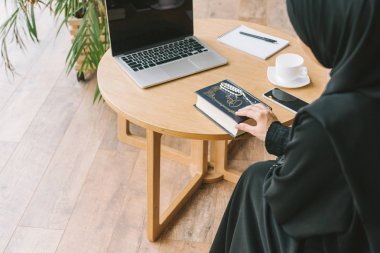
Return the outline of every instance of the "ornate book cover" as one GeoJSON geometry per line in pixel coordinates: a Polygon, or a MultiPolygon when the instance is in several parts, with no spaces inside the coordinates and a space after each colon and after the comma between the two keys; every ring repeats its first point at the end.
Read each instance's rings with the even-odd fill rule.
{"type": "MultiPolygon", "coordinates": [[[[221,112],[226,115],[233,120],[235,125],[247,120],[247,117],[240,117],[235,115],[236,111],[247,106],[258,103],[262,103],[270,108],[270,107],[257,98],[252,95],[246,91],[236,84],[229,80],[224,80],[217,83],[196,91],[197,95],[205,100],[212,106],[216,108],[221,112]]],[[[224,121],[223,122],[217,121],[215,115],[210,115],[206,112],[206,117],[207,116],[214,121],[229,133],[233,136],[236,136],[236,133],[231,133],[231,131],[228,131],[224,121]]],[[[205,113],[197,104],[195,106],[204,113],[205,113]]]]}

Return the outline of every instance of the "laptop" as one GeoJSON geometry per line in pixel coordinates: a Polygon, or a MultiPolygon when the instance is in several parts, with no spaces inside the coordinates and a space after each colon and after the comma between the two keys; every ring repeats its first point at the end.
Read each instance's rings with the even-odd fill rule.
{"type": "Polygon", "coordinates": [[[140,88],[145,88],[226,64],[227,60],[194,36],[193,35],[193,5],[192,0],[106,0],[107,12],[112,55],[114,58],[128,74],[137,84],[140,88]]]}

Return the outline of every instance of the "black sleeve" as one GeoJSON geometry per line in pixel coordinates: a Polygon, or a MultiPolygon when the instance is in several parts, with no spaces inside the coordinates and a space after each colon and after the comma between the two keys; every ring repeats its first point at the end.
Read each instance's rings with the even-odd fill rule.
{"type": "Polygon", "coordinates": [[[285,148],[289,140],[289,138],[290,128],[282,125],[281,123],[276,121],[271,124],[268,130],[265,140],[265,146],[268,153],[278,156],[280,156],[284,154],[285,150],[285,148]]]}
{"type": "Polygon", "coordinates": [[[276,167],[272,168],[266,179],[264,186],[265,197],[275,218],[288,234],[297,238],[306,238],[314,236],[323,235],[342,232],[348,228],[353,214],[353,202],[349,189],[341,172],[337,157],[330,141],[326,133],[322,127],[315,119],[308,115],[304,114],[298,118],[285,151],[283,163],[276,167]]]}

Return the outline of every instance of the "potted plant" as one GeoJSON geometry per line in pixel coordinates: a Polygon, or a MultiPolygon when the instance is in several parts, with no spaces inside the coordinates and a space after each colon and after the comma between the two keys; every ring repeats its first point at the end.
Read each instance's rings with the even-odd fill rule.
{"type": "MultiPolygon", "coordinates": [[[[75,68],[78,80],[84,80],[85,76],[96,71],[101,58],[109,47],[108,27],[106,21],[106,12],[104,2],[100,0],[46,0],[46,3],[41,0],[16,0],[16,7],[0,27],[0,50],[1,56],[5,64],[6,70],[13,73],[15,69],[8,54],[7,43],[9,40],[13,40],[19,45],[21,49],[25,49],[25,40],[28,39],[38,43],[38,36],[35,18],[35,8],[43,8],[51,13],[57,18],[63,16],[63,21],[59,24],[58,33],[62,27],[68,25],[72,36],[72,45],[69,51],[66,60],[68,73],[75,68]],[[21,19],[24,23],[19,23],[21,19]]],[[[94,101],[100,99],[99,89],[97,88],[94,95],[94,101]]]]}

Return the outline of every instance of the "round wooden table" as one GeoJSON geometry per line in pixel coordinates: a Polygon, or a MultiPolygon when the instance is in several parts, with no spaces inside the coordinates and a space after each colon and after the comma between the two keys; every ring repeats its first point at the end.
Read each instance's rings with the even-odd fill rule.
{"type": "MultiPolygon", "coordinates": [[[[242,24],[266,33],[271,34],[289,40],[291,45],[278,53],[292,52],[303,55],[312,83],[302,88],[284,90],[310,103],[321,95],[327,81],[328,72],[307,58],[298,45],[295,38],[274,29],[256,24],[233,20],[211,19],[195,20],[195,35],[204,42],[229,60],[227,65],[179,79],[146,89],[139,88],[134,82],[121,68],[112,57],[109,50],[103,57],[98,68],[98,84],[101,93],[106,102],[118,115],[118,137],[120,141],[142,148],[147,148],[148,176],[148,239],[152,241],[156,240],[162,231],[191,195],[203,181],[214,182],[222,178],[234,182],[238,181],[239,173],[226,169],[227,153],[227,143],[232,137],[193,107],[196,99],[195,91],[225,79],[230,79],[258,98],[262,98],[262,94],[276,86],[268,82],[266,74],[268,66],[273,66],[275,61],[275,55],[265,61],[230,47],[217,41],[218,36],[242,24]],[[174,160],[191,165],[196,168],[193,178],[161,216],[159,211],[160,197],[160,155],[165,155],[174,160]],[[186,155],[169,147],[161,146],[161,135],[167,135],[191,139],[192,143],[191,155],[186,155]],[[131,122],[146,129],[147,135],[146,139],[131,134],[129,130],[129,122],[131,122]],[[208,145],[209,141],[211,146],[210,158],[214,168],[211,172],[207,170],[208,158],[208,145]]],[[[270,101],[264,101],[274,109],[272,110],[283,124],[290,124],[295,115],[270,101]]]]}

